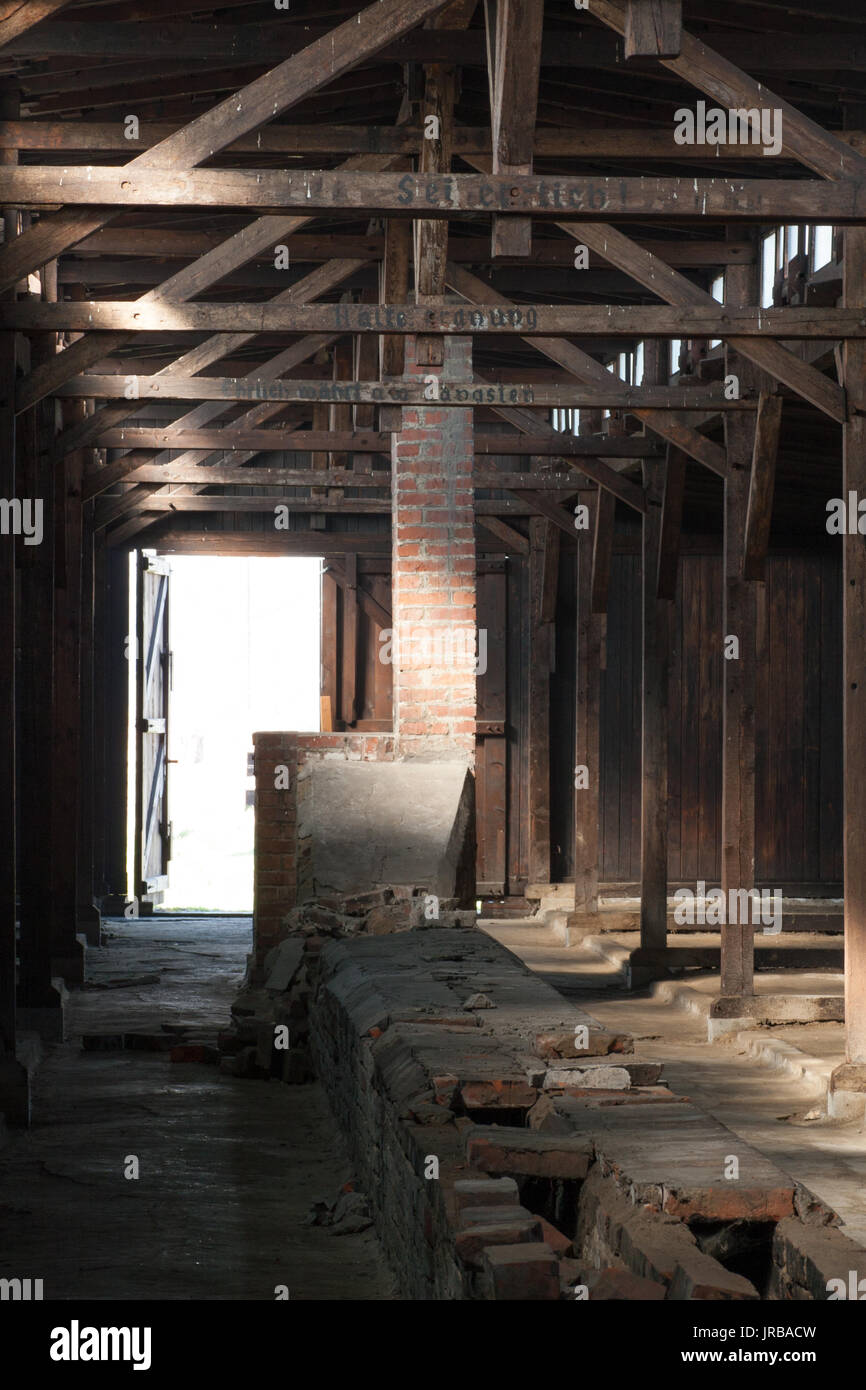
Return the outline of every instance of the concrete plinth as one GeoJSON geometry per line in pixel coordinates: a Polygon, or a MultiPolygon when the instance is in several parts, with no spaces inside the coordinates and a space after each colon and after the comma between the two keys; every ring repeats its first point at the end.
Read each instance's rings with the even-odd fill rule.
{"type": "Polygon", "coordinates": [[[836,1067],[831,1075],[828,1093],[828,1114],[837,1119],[851,1119],[862,1118],[866,1112],[866,1063],[852,1063],[846,1062],[836,1067]]]}

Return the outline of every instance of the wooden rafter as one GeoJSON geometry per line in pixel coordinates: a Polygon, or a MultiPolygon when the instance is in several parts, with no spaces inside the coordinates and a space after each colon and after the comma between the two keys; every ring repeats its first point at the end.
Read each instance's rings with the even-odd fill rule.
{"type": "MultiPolygon", "coordinates": [[[[862,178],[866,172],[866,160],[852,149],[702,41],[683,31],[679,57],[660,59],[663,66],[691,85],[717,100],[725,108],[771,107],[782,112],[783,151],[827,179],[862,178]]],[[[627,19],[627,0],[592,0],[592,15],[624,35],[627,19]]]]}
{"type": "MultiPolygon", "coordinates": [[[[217,283],[234,269],[267,250],[273,256],[274,248],[288,239],[298,230],[309,222],[310,218],[265,216],[255,221],[164,281],[159,287],[143,296],[135,303],[143,305],[183,303],[217,283]]],[[[126,334],[120,332],[107,341],[99,336],[87,335],[35,371],[20,385],[17,396],[19,410],[34,404],[70,376],[83,371],[126,342],[126,334]]],[[[348,161],[345,167],[352,168],[388,167],[388,157],[368,156],[348,161]]],[[[273,303],[295,303],[298,299],[292,288],[274,297],[273,303]]],[[[347,274],[359,269],[364,262],[350,262],[347,274]]]]}
{"type": "MultiPolygon", "coordinates": [[[[173,178],[227,147],[232,141],[255,130],[378,51],[388,43],[442,9],[446,0],[379,0],[303,50],[221,102],[164,141],[141,154],[124,166],[122,180],[130,183],[144,171],[171,168],[173,178]]],[[[0,252],[0,290],[13,287],[21,277],[52,259],[111,220],[112,210],[80,211],[68,207],[30,228],[0,252]]]]}
{"type": "MultiPolygon", "coordinates": [[[[680,422],[672,415],[643,416],[637,411],[638,417],[643,419],[655,432],[684,449],[688,454],[723,476],[726,470],[725,451],[703,436],[692,426],[680,422]]],[[[610,374],[601,364],[566,339],[548,340],[537,344],[540,351],[570,372],[579,380],[600,385],[606,377],[606,390],[609,385],[610,374]]],[[[449,263],[449,283],[465,298],[481,304],[503,303],[502,297],[483,280],[449,263]]]]}

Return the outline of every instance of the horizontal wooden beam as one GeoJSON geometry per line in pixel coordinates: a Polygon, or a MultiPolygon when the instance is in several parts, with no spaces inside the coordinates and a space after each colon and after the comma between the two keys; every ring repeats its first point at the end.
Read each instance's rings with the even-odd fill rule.
{"type": "MultiPolygon", "coordinates": [[[[110,226],[84,239],[75,249],[75,257],[97,268],[102,263],[93,256],[131,256],[161,258],[197,258],[224,242],[225,234],[199,230],[110,226]]],[[[751,262],[753,255],[751,243],[744,241],[666,239],[639,241],[643,249],[660,257],[670,265],[680,267],[710,268],[751,262]]],[[[359,236],[334,234],[323,231],[321,235],[293,234],[290,245],[291,263],[322,262],[332,259],[383,260],[385,240],[381,235],[359,236]]],[[[535,266],[560,266],[574,269],[574,248],[570,241],[535,235],[530,263],[535,266]]],[[[451,236],[449,240],[449,258],[458,263],[485,264],[491,261],[490,237],[451,236]]],[[[607,266],[608,262],[590,249],[589,264],[591,269],[607,266]]],[[[250,259],[273,266],[274,254],[271,249],[250,259]]],[[[511,264],[506,256],[499,264],[511,264]]],[[[525,266],[525,258],[520,258],[519,265],[525,266]]]]}
{"type": "Polygon", "coordinates": [[[860,310],[817,307],[742,307],[715,305],[666,306],[505,304],[497,306],[321,304],[191,303],[134,302],[97,300],[53,303],[22,300],[0,304],[0,328],[27,331],[90,331],[246,333],[360,333],[477,335],[482,334],[539,337],[566,335],[588,338],[725,338],[740,336],[774,339],[846,339],[866,337],[866,319],[860,310]]]}
{"type": "MultiPolygon", "coordinates": [[[[255,434],[255,444],[239,444],[240,433],[230,429],[176,430],[169,428],[113,428],[109,441],[102,435],[99,443],[103,447],[165,449],[207,448],[225,451],[253,449],[257,451],[380,453],[391,455],[391,436],[389,432],[343,432],[278,430],[274,429],[245,431],[245,435],[255,434]],[[220,442],[195,443],[203,438],[220,442]]],[[[566,459],[599,458],[606,457],[632,459],[658,455],[659,451],[652,441],[642,437],[578,437],[553,432],[549,435],[474,435],[474,453],[480,456],[520,456],[541,455],[566,459]]],[[[147,460],[139,457],[132,463],[135,468],[143,466],[147,460]]],[[[112,475],[112,483],[120,480],[112,475]]]]}
{"type": "Polygon", "coordinates": [[[99,446],[108,448],[207,449],[232,451],[265,450],[355,451],[366,453],[390,453],[391,433],[367,432],[332,432],[321,430],[298,431],[290,429],[236,429],[216,428],[184,429],[136,427],[114,427],[99,434],[99,446]]]}
{"type": "MultiPolygon", "coordinates": [[[[353,469],[304,469],[249,465],[239,466],[222,464],[208,466],[186,463],[145,463],[134,467],[123,481],[136,483],[197,484],[206,486],[325,487],[390,491],[392,476],[389,469],[367,470],[353,469]]],[[[480,489],[532,490],[570,495],[581,487],[580,479],[574,472],[558,473],[507,472],[488,469],[475,469],[472,478],[473,488],[480,489]]],[[[82,494],[85,501],[115,484],[110,479],[103,485],[102,475],[108,471],[104,468],[96,468],[85,474],[82,494]]]]}
{"type": "MultiPolygon", "coordinates": [[[[54,394],[65,397],[140,400],[148,399],[268,402],[376,403],[406,405],[430,405],[430,398],[423,383],[401,382],[397,383],[291,380],[250,377],[236,378],[162,375],[150,377],[84,374],[60,386],[54,394]]],[[[560,385],[470,383],[463,386],[441,384],[437,403],[456,407],[512,404],[538,408],[588,409],[615,408],[650,408],[688,410],[756,409],[758,397],[729,400],[718,388],[674,386],[625,388],[613,379],[609,390],[560,385]]]]}
{"type": "MultiPolygon", "coordinates": [[[[388,533],[354,531],[349,533],[320,530],[270,530],[262,532],[195,532],[177,529],[169,525],[164,529],[160,527],[149,532],[146,544],[156,546],[162,555],[295,555],[320,556],[342,554],[390,555],[392,542],[388,533]]],[[[108,531],[107,542],[110,546],[129,544],[121,534],[124,528],[118,528],[116,532],[108,531]]]]}
{"type": "MultiPolygon", "coordinates": [[[[138,512],[229,512],[246,513],[274,512],[279,507],[286,507],[290,514],[390,514],[391,504],[390,499],[356,498],[333,500],[325,498],[300,498],[284,493],[252,495],[222,494],[216,495],[190,491],[167,494],[157,493],[141,497],[134,510],[138,512]]],[[[111,498],[111,504],[120,499],[111,498]]],[[[101,516],[97,512],[97,524],[101,516]]]]}
{"type": "Polygon", "coordinates": [[[431,178],[419,174],[211,169],[176,172],[158,167],[22,166],[0,168],[0,204],[32,208],[65,206],[235,208],[323,215],[338,211],[449,218],[469,213],[597,220],[662,217],[669,221],[691,220],[859,223],[866,221],[866,179],[852,177],[832,183],[805,178],[800,180],[705,178],[560,177],[536,174],[480,177],[474,174],[452,174],[431,178]]]}
{"type": "MultiPolygon", "coordinates": [[[[414,124],[393,127],[377,125],[322,125],[269,125],[232,143],[225,153],[232,155],[294,154],[304,156],[333,153],[418,154],[424,129],[414,124]]],[[[122,121],[30,120],[0,122],[0,149],[62,153],[129,153],[147,150],[178,132],[178,123],[142,121],[138,139],[127,139],[122,121]]],[[[692,161],[709,159],[707,146],[676,144],[673,128],[655,129],[604,127],[541,127],[536,129],[533,144],[534,157],[692,161]]],[[[492,138],[489,126],[454,126],[453,153],[491,154],[492,138]]],[[[763,160],[762,148],[746,144],[724,146],[724,161],[763,160]]],[[[866,148],[866,130],[832,131],[834,138],[862,153],[866,148]]],[[[858,47],[866,72],[866,41],[858,47]]]]}
{"type": "MultiPolygon", "coordinates": [[[[74,16],[62,23],[48,22],[7,42],[4,55],[39,60],[50,58],[140,58],[145,41],[149,61],[171,61],[240,66],[247,64],[272,64],[276,58],[288,56],[328,31],[323,25],[241,24],[165,20],[143,26],[127,22],[78,21],[74,16]]],[[[849,72],[866,71],[866,41],[855,32],[830,31],[809,34],[807,44],[798,33],[714,33],[713,48],[741,64],[748,71],[818,71],[849,72]]],[[[467,66],[486,66],[484,32],[419,28],[388,45],[376,57],[376,62],[447,62],[467,66]]],[[[549,27],[543,36],[541,62],[543,68],[597,68],[621,63],[623,44],[611,33],[549,27]]],[[[33,0],[23,0],[22,11],[37,7],[33,0]]]]}
{"type": "MultiPolygon", "coordinates": [[[[104,499],[104,511],[97,511],[96,521],[100,528],[121,514],[126,515],[154,512],[276,513],[278,508],[285,508],[289,514],[391,515],[391,499],[367,498],[341,498],[333,500],[324,497],[300,498],[284,492],[243,495],[231,493],[207,494],[191,489],[167,493],[141,490],[141,495],[104,499]],[[133,504],[128,507],[117,507],[128,500],[133,504]]],[[[516,499],[478,499],[475,503],[475,515],[512,515],[527,516],[536,514],[547,515],[572,538],[576,535],[573,516],[558,504],[554,495],[530,491],[516,499]]]]}

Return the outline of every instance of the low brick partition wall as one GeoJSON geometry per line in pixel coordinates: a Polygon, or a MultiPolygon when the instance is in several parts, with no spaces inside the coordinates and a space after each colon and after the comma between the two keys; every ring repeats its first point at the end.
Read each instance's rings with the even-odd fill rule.
{"type": "Polygon", "coordinates": [[[394,760],[395,740],[393,734],[313,733],[290,732],[257,732],[253,735],[255,783],[254,896],[254,967],[261,970],[266,953],[284,937],[283,920],[298,900],[299,865],[297,861],[298,777],[304,765],[313,760],[345,762],[381,762],[394,760]]]}
{"type": "Polygon", "coordinates": [[[634,1054],[630,1038],[605,1032],[492,939],[477,931],[431,929],[389,937],[334,941],[324,946],[310,1018],[312,1058],[343,1132],[386,1253],[407,1299],[767,1300],[828,1298],[827,1280],[858,1269],[860,1249],[832,1224],[836,1217],[762,1154],[662,1084],[659,1065],[634,1054]]]}
{"type": "Polygon", "coordinates": [[[826,1224],[805,1224],[797,1221],[787,1220],[779,1223],[774,1232],[771,1295],[774,1299],[795,1300],[862,1300],[866,1295],[866,1250],[833,1226],[826,1224]]]}

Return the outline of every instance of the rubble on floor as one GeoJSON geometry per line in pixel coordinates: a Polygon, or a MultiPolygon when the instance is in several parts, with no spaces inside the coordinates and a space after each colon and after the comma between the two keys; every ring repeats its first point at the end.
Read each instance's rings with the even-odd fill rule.
{"type": "MultiPolygon", "coordinates": [[[[342,894],[330,893],[292,908],[283,921],[285,937],[266,954],[259,984],[254,971],[232,1008],[232,1025],[218,1040],[227,1074],[255,1079],[275,1077],[289,1084],[302,1084],[312,1078],[313,1070],[309,1047],[309,1004],[318,979],[318,960],[327,941],[367,936],[388,936],[393,933],[448,928],[461,930],[474,929],[477,921],[475,910],[462,909],[457,898],[441,900],[417,886],[373,889],[342,894]]],[[[471,1009],[493,1007],[479,992],[471,1009]]]]}

